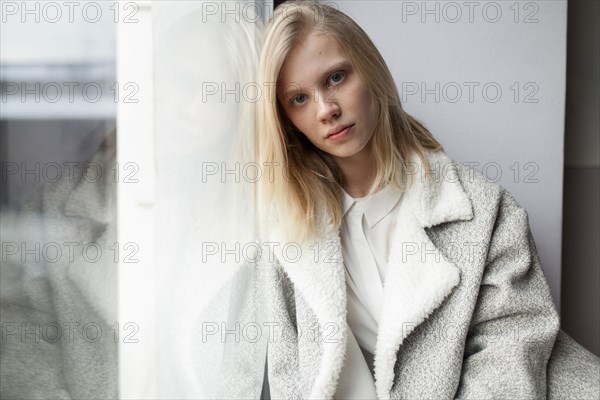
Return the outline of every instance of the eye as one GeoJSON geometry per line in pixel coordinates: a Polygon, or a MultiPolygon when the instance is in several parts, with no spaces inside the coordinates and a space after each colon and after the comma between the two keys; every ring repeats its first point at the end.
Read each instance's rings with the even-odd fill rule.
{"type": "Polygon", "coordinates": [[[299,105],[305,102],[306,98],[306,95],[300,94],[302,95],[297,95],[291,98],[290,101],[293,105],[299,105]]]}
{"type": "Polygon", "coordinates": [[[334,85],[337,84],[341,83],[344,79],[346,75],[346,73],[342,71],[339,71],[332,74],[329,79],[329,82],[334,85]]]}

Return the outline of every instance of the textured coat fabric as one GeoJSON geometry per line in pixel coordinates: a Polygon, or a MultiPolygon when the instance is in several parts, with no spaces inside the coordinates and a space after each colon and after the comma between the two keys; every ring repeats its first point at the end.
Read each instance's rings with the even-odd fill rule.
{"type": "MultiPolygon", "coordinates": [[[[378,398],[410,399],[493,398],[529,399],[549,398],[598,398],[599,360],[560,331],[560,323],[530,230],[527,213],[504,188],[488,181],[477,171],[452,161],[443,152],[427,153],[431,168],[428,180],[419,157],[412,158],[412,185],[406,193],[393,240],[387,273],[375,355],[375,385],[378,398]]],[[[298,250],[293,257],[280,250],[268,265],[271,319],[277,333],[268,346],[268,381],[271,398],[334,398],[341,369],[345,358],[347,341],[345,276],[339,234],[330,223],[324,223],[322,241],[293,244],[298,250]]],[[[269,238],[283,249],[290,243],[276,228],[269,238]]]]}

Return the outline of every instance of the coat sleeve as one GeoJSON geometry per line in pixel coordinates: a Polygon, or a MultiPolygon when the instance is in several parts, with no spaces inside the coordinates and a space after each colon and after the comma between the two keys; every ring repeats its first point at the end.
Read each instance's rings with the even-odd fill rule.
{"type": "Polygon", "coordinates": [[[537,399],[546,397],[546,368],[560,325],[560,320],[552,299],[531,232],[526,212],[506,190],[502,189],[498,211],[486,258],[486,263],[465,345],[461,379],[456,395],[460,399],[485,399],[500,398],[537,399]]]}

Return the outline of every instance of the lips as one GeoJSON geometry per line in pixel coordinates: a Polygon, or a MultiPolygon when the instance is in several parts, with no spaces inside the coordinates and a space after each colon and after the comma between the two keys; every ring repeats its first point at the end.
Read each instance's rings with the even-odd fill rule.
{"type": "Polygon", "coordinates": [[[326,138],[328,138],[341,132],[347,128],[351,127],[355,124],[350,124],[346,125],[339,125],[335,127],[328,131],[326,138]]]}

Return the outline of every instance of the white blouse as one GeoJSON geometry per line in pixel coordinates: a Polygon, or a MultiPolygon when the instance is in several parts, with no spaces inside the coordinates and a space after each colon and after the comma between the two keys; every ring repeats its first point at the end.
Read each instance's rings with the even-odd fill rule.
{"type": "Polygon", "coordinates": [[[393,232],[397,222],[398,212],[402,202],[402,192],[388,184],[379,191],[369,196],[361,198],[353,198],[347,192],[343,191],[343,219],[340,231],[347,286],[347,321],[360,347],[368,352],[364,355],[372,369],[372,359],[375,349],[378,325],[382,302],[383,288],[393,232]]]}
{"type": "Polygon", "coordinates": [[[348,339],[346,355],[334,399],[377,399],[375,386],[373,362],[386,270],[394,229],[397,223],[398,212],[402,202],[402,192],[388,185],[381,190],[369,196],[361,198],[353,198],[343,190],[343,219],[340,229],[340,236],[346,274],[348,339]]]}

